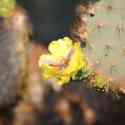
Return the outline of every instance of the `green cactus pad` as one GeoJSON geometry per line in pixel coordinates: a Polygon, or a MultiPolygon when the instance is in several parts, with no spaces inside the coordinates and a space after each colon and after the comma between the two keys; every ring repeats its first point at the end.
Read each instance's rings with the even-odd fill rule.
{"type": "Polygon", "coordinates": [[[86,48],[86,52],[88,59],[89,63],[91,63],[95,70],[100,73],[109,78],[112,78],[114,81],[119,82],[123,82],[121,81],[125,80],[125,0],[101,0],[96,6],[96,13],[95,17],[91,18],[88,23],[89,31],[89,38],[88,43],[86,48]]]}

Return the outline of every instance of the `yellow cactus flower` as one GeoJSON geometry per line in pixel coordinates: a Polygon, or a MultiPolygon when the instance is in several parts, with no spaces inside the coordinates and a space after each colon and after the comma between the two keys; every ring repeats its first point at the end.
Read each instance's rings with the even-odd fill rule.
{"type": "Polygon", "coordinates": [[[0,0],[0,16],[7,17],[9,17],[11,14],[13,9],[15,8],[16,0],[0,0]]]}
{"type": "Polygon", "coordinates": [[[47,80],[51,79],[55,79],[57,83],[62,85],[68,83],[71,79],[74,80],[75,80],[75,74],[76,76],[78,72],[84,68],[88,67],[87,66],[87,64],[83,50],[80,46],[80,43],[76,42],[73,42],[70,38],[66,37],[62,39],[60,39],[56,41],[51,42],[48,48],[49,52],[49,54],[43,55],[42,54],[39,60],[39,67],[40,67],[43,78],[47,80]]]}

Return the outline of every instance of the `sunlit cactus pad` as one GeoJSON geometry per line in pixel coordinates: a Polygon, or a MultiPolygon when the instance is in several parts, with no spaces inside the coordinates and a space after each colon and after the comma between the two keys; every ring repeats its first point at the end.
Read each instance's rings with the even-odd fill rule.
{"type": "Polygon", "coordinates": [[[123,81],[125,78],[125,0],[102,0],[97,4],[96,8],[96,12],[95,17],[91,18],[88,23],[89,34],[89,38],[88,43],[86,48],[86,52],[88,59],[88,60],[97,71],[112,79],[117,82],[123,81]]]}

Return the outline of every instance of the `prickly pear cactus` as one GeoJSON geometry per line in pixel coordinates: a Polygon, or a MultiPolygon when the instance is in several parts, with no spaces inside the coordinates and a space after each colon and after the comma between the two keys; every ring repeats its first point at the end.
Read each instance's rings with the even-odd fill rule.
{"type": "Polygon", "coordinates": [[[86,48],[86,52],[88,59],[89,63],[91,63],[94,68],[99,72],[100,72],[106,76],[113,79],[114,81],[118,82],[123,80],[124,78],[125,80],[125,0],[101,0],[96,6],[96,12],[95,17],[91,18],[88,23],[89,34],[89,38],[88,43],[86,48]]]}

